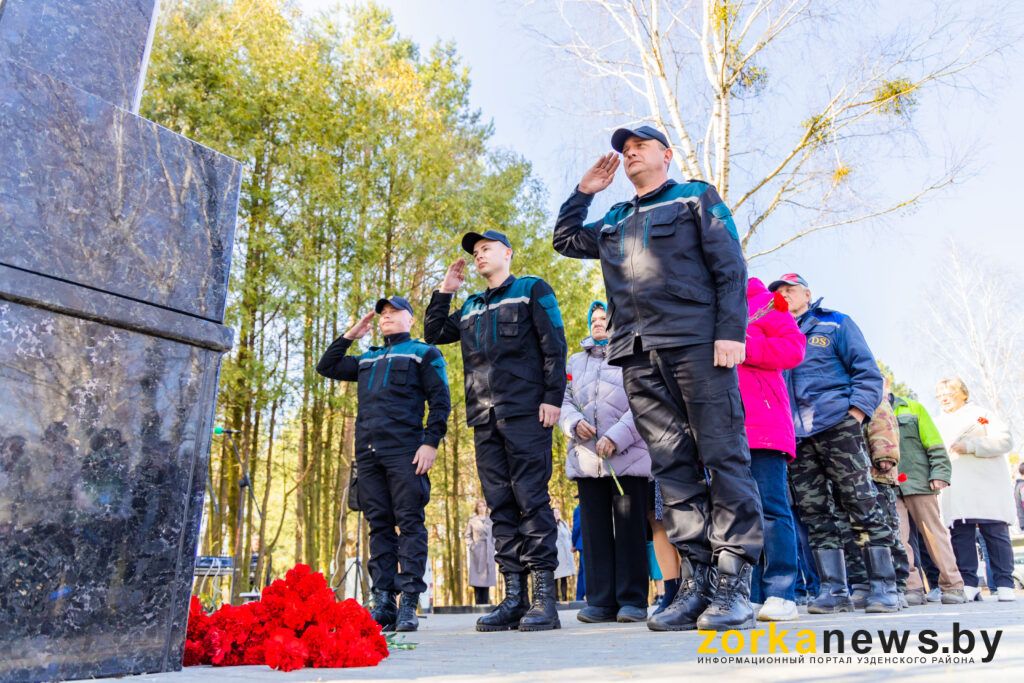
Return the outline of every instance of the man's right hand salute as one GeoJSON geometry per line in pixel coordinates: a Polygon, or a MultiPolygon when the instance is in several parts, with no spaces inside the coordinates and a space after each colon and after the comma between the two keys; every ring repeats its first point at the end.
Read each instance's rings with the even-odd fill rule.
{"type": "Polygon", "coordinates": [[[580,191],[587,194],[595,194],[607,188],[613,180],[620,163],[619,155],[613,151],[601,156],[597,161],[584,175],[578,186],[580,191]]]}
{"type": "Polygon", "coordinates": [[[360,339],[370,331],[373,319],[376,314],[374,310],[370,310],[343,335],[347,339],[354,341],[360,339]]]}
{"type": "Polygon", "coordinates": [[[465,279],[465,270],[466,260],[463,258],[459,258],[450,266],[440,287],[440,292],[446,294],[452,294],[456,292],[463,283],[465,279]]]}

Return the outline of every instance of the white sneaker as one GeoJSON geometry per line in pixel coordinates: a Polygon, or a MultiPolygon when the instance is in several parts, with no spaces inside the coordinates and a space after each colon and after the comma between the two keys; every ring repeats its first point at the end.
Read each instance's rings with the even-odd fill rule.
{"type": "Polygon", "coordinates": [[[975,601],[982,601],[981,591],[981,587],[964,586],[964,593],[968,603],[975,601]]]}
{"type": "Polygon", "coordinates": [[[941,602],[941,591],[940,587],[936,587],[929,591],[926,597],[927,602],[941,602]]]}
{"type": "Polygon", "coordinates": [[[1003,602],[1008,602],[1016,600],[1016,596],[1013,588],[1009,587],[999,587],[997,590],[998,597],[998,601],[1003,602]]]}
{"type": "Polygon", "coordinates": [[[768,597],[766,601],[756,617],[760,621],[790,621],[795,620],[799,617],[796,602],[777,597],[768,597]]]}

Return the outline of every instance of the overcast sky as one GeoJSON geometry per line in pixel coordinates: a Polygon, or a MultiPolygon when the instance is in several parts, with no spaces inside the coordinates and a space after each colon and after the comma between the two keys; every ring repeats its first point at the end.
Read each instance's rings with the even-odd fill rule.
{"type": "MultiPolygon", "coordinates": [[[[979,81],[986,96],[967,90],[949,93],[940,101],[922,97],[915,121],[917,150],[928,150],[922,173],[938,174],[950,154],[971,153],[971,171],[940,198],[931,200],[906,218],[845,233],[835,233],[807,238],[770,257],[753,261],[750,272],[768,282],[782,272],[797,271],[808,279],[816,296],[826,296],[826,305],[851,315],[860,325],[877,357],[884,360],[934,408],[933,382],[951,369],[938,366],[924,351],[916,329],[927,317],[925,303],[942,285],[943,255],[951,239],[1020,281],[1022,208],[1008,200],[1021,196],[1019,162],[1024,156],[1021,115],[1024,110],[1024,59],[1018,50],[990,63],[979,81]]],[[[544,11],[544,3],[529,4],[506,0],[385,0],[381,3],[393,11],[399,31],[424,47],[440,40],[453,40],[471,72],[473,105],[495,124],[494,145],[512,149],[529,159],[550,193],[549,209],[553,216],[588,164],[608,149],[608,122],[596,114],[592,85],[582,81],[578,72],[541,43],[534,30],[560,30],[554,17],[544,11]]],[[[904,22],[905,4],[881,3],[863,21],[904,22]]],[[[878,167],[879,189],[907,182],[906,166],[878,167]]],[[[629,197],[630,189],[621,178],[595,205],[595,209],[629,197]]],[[[308,11],[318,11],[337,4],[331,0],[299,0],[308,11]]]]}

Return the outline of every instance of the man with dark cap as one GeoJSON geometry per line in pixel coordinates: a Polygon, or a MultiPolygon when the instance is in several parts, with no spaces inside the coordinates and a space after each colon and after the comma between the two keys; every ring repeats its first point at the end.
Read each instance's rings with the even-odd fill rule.
{"type": "Polygon", "coordinates": [[[871,476],[872,465],[862,424],[873,415],[883,399],[883,379],[872,352],[857,325],[845,314],[822,307],[820,298],[814,302],[806,279],[795,273],[787,273],[769,285],[769,291],[777,291],[788,301],[790,310],[807,339],[806,354],[800,366],[785,372],[797,440],[797,458],[789,466],[791,487],[801,519],[806,523],[821,582],[818,596],[808,604],[808,612],[817,614],[853,611],[854,605],[848,590],[847,560],[843,547],[843,528],[848,524],[867,571],[865,606],[866,612],[896,612],[900,607],[891,548],[898,540],[878,499],[878,492],[871,476]]]}
{"type": "Polygon", "coordinates": [[[407,300],[396,295],[377,301],[376,306],[329,346],[316,367],[318,373],[332,379],[358,382],[358,407],[355,442],[359,503],[369,525],[370,558],[368,566],[372,581],[374,606],[371,614],[384,630],[417,631],[418,625],[416,611],[419,595],[427,588],[423,579],[429,541],[425,524],[425,508],[431,494],[428,473],[436,458],[437,449],[446,432],[451,407],[445,361],[438,349],[410,336],[414,310],[407,300]],[[357,356],[347,354],[352,343],[369,333],[374,315],[380,315],[378,325],[385,342],[357,356]],[[430,407],[424,428],[424,402],[430,407]],[[396,602],[400,591],[401,605],[396,602]]]}
{"type": "Polygon", "coordinates": [[[465,258],[452,263],[439,290],[434,292],[426,313],[425,338],[436,345],[460,341],[464,363],[467,423],[473,427],[478,472],[486,502],[491,509],[497,561],[506,583],[506,597],[493,611],[477,620],[477,631],[535,631],[559,628],[553,573],[557,565],[557,531],[547,489],[552,472],[552,428],[558,421],[565,384],[566,344],[561,316],[554,292],[544,280],[530,276],[516,278],[509,273],[513,250],[506,235],[489,229],[482,233],[469,232],[462,240],[462,248],[473,256],[476,270],[487,282],[487,290],[469,296],[460,309],[450,314],[451,299],[464,280],[465,258]],[[527,571],[533,576],[533,599],[531,604],[527,583],[527,571]]]}
{"type": "Polygon", "coordinates": [[[614,152],[603,156],[586,173],[561,208],[554,231],[554,249],[572,258],[600,259],[609,303],[610,339],[609,362],[623,367],[623,377],[635,423],[652,456],[652,473],[663,491],[665,528],[682,559],[680,590],[667,608],[647,621],[652,631],[751,629],[755,621],[749,598],[751,569],[760,557],[764,533],[760,500],[751,469],[736,367],[745,359],[747,270],[732,215],[712,185],[694,180],[681,184],[667,178],[673,153],[663,133],[649,126],[614,131],[611,147],[621,154],[627,176],[637,192],[631,201],[616,204],[600,220],[584,225],[594,194],[609,187],[621,160],[614,152]]]}

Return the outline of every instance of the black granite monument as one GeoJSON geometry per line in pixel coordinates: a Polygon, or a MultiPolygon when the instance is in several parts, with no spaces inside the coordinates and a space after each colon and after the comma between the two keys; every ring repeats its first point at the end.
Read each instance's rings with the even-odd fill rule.
{"type": "Polygon", "coordinates": [[[136,115],[155,19],[157,0],[0,0],[0,683],[177,670],[180,666],[221,356],[231,346],[232,332],[222,325],[240,179],[240,164],[136,115]]]}

